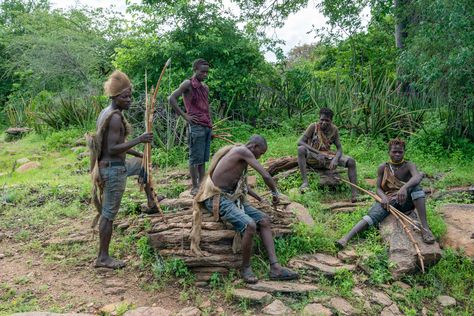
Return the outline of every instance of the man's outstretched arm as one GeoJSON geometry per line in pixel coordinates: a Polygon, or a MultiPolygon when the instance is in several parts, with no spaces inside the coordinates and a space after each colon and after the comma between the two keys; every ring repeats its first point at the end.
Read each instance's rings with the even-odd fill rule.
{"type": "Polygon", "coordinates": [[[242,151],[242,157],[247,163],[250,166],[259,173],[262,177],[265,183],[270,189],[272,194],[273,200],[274,203],[278,203],[279,201],[278,193],[276,184],[273,178],[257,160],[253,154],[247,149],[246,149],[242,151]]]}

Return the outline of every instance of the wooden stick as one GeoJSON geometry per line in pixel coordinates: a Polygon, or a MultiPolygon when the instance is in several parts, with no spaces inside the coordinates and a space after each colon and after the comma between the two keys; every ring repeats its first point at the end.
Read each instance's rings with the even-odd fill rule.
{"type": "Polygon", "coordinates": [[[222,137],[219,135],[213,135],[214,138],[220,139],[225,141],[231,144],[235,145],[236,143],[224,137],[222,137]]]}

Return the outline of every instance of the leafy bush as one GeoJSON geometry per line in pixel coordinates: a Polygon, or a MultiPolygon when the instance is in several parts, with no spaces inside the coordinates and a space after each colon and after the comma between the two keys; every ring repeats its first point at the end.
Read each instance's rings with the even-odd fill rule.
{"type": "Polygon", "coordinates": [[[50,133],[52,134],[47,135],[45,141],[46,141],[46,145],[49,150],[61,150],[74,145],[78,139],[84,137],[84,130],[78,129],[70,129],[68,130],[63,130],[50,133]]]}

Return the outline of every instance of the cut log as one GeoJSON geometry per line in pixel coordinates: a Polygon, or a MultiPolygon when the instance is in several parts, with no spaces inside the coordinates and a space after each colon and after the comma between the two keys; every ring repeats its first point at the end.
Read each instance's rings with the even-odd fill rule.
{"type": "Polygon", "coordinates": [[[293,168],[286,171],[284,171],[273,176],[273,177],[275,181],[279,181],[280,179],[284,179],[293,174],[299,172],[299,170],[296,166],[296,168],[293,168]]]}
{"type": "MultiPolygon", "coordinates": [[[[158,216],[150,215],[141,217],[129,226],[134,227],[145,227],[146,222],[151,222],[151,229],[147,230],[151,246],[164,258],[182,259],[184,264],[196,273],[198,282],[208,281],[214,272],[227,273],[229,268],[235,268],[240,267],[242,258],[237,246],[233,247],[236,233],[230,224],[220,219],[217,223],[211,213],[206,211],[202,213],[201,238],[200,247],[204,254],[203,256],[197,256],[190,252],[190,242],[189,237],[192,226],[192,210],[185,208],[177,212],[170,212],[165,214],[166,223],[158,216]],[[234,248],[237,253],[232,252],[234,248]]],[[[293,212],[291,205],[279,205],[276,209],[268,203],[254,203],[253,206],[267,214],[272,224],[272,232],[274,237],[286,236],[292,233],[292,225],[298,221],[297,217],[293,212]]],[[[164,200],[166,205],[179,207],[189,205],[189,200],[184,196],[174,200],[164,200]]],[[[298,212],[310,218],[309,212],[300,204],[298,212]]]]}
{"type": "Polygon", "coordinates": [[[222,267],[235,268],[240,267],[242,258],[241,254],[230,254],[226,255],[212,254],[208,252],[204,252],[204,256],[195,256],[188,250],[181,251],[171,250],[166,249],[159,252],[162,256],[171,257],[182,260],[187,266],[191,268],[196,267],[222,267]]]}
{"type": "Polygon", "coordinates": [[[296,269],[302,269],[306,271],[306,274],[317,274],[321,273],[327,276],[334,276],[338,270],[342,269],[346,269],[350,271],[355,271],[355,266],[350,264],[345,264],[339,259],[335,257],[320,253],[311,255],[302,255],[292,259],[289,263],[289,266],[296,269]]]}
{"type": "Polygon", "coordinates": [[[288,170],[297,167],[298,165],[297,157],[291,156],[286,156],[288,157],[284,157],[273,159],[269,159],[266,163],[266,168],[269,173],[273,176],[280,172],[288,170]]]}
{"type": "Polygon", "coordinates": [[[159,202],[162,207],[166,207],[169,209],[182,209],[191,208],[193,204],[193,199],[185,198],[181,198],[183,199],[165,199],[159,202]]]}
{"type": "MultiPolygon", "coordinates": [[[[292,156],[283,157],[274,159],[270,159],[266,162],[265,166],[267,171],[277,180],[284,177],[294,173],[298,171],[298,166],[297,157],[292,156]],[[283,173],[282,176],[278,175],[279,173],[283,173]]],[[[310,166],[312,165],[307,165],[308,169],[318,173],[320,177],[320,185],[325,186],[334,186],[340,184],[340,182],[337,178],[340,173],[346,172],[345,169],[328,170],[326,169],[317,169],[310,166]]]]}

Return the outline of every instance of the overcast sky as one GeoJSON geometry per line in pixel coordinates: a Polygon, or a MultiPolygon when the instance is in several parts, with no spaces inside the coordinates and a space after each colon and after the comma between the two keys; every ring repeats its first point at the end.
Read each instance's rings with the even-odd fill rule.
{"type": "MultiPolygon", "coordinates": [[[[314,41],[314,34],[306,34],[314,27],[312,26],[319,27],[324,26],[326,20],[322,14],[314,7],[314,1],[309,1],[310,5],[309,7],[301,10],[295,14],[289,16],[284,26],[279,29],[270,28],[266,30],[269,37],[283,40],[286,44],[281,46],[286,55],[291,48],[297,45],[313,43],[314,41]]],[[[54,8],[66,8],[79,5],[86,5],[92,7],[114,8],[118,11],[125,12],[126,8],[125,0],[52,0],[51,2],[54,8]]],[[[275,61],[275,57],[271,52],[265,55],[268,61],[275,61]]]]}

